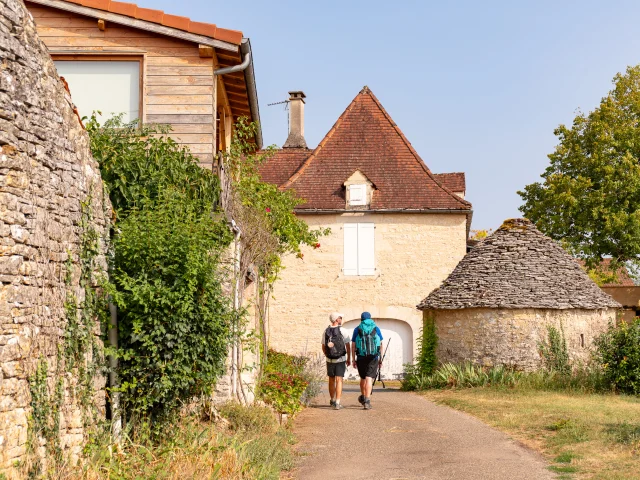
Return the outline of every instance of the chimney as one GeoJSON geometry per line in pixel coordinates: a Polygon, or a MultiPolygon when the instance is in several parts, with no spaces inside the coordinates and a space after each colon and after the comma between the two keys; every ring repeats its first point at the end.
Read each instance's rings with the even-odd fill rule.
{"type": "Polygon", "coordinates": [[[304,137],[304,108],[306,95],[301,91],[289,91],[289,134],[283,148],[308,148],[304,137]]]}

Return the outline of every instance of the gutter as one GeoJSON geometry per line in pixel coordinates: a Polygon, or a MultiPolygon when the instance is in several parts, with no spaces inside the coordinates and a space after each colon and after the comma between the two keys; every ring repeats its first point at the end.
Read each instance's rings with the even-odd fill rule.
{"type": "Polygon", "coordinates": [[[222,68],[214,71],[214,75],[223,75],[240,71],[244,72],[245,81],[247,86],[247,91],[252,120],[258,124],[258,128],[256,134],[256,141],[258,149],[262,149],[263,141],[260,119],[259,107],[253,60],[250,40],[247,38],[243,38],[240,48],[241,55],[243,59],[241,64],[235,66],[222,68]]]}
{"type": "Polygon", "coordinates": [[[362,210],[330,209],[295,209],[294,212],[300,214],[308,213],[317,214],[353,213],[432,213],[455,214],[464,214],[468,216],[472,214],[472,210],[450,209],[388,209],[362,210]]]}

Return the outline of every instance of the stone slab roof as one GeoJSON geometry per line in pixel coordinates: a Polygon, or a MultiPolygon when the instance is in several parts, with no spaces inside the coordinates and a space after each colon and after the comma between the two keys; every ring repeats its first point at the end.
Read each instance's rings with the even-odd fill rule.
{"type": "Polygon", "coordinates": [[[344,182],[356,171],[361,171],[376,187],[370,209],[377,211],[393,210],[422,211],[438,210],[467,212],[471,210],[471,204],[457,196],[430,171],[405,136],[368,87],[364,87],[338,119],[332,128],[313,151],[302,149],[280,149],[261,169],[264,179],[279,184],[282,189],[292,189],[307,202],[297,207],[296,211],[332,210],[345,210],[346,204],[344,182]],[[302,160],[301,156],[305,151],[307,156],[302,160]],[[281,180],[288,175],[286,181],[281,180]]]}
{"type": "Polygon", "coordinates": [[[554,241],[544,235],[527,219],[506,220],[498,230],[481,242],[466,255],[440,287],[435,290],[418,305],[419,310],[438,309],[493,308],[518,309],[529,308],[552,309],[588,309],[621,308],[620,304],[600,289],[586,274],[575,259],[554,241]]]}

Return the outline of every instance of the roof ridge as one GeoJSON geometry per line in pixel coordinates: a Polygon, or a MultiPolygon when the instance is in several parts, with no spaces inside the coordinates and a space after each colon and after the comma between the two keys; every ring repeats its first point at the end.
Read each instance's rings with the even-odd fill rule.
{"type": "Polygon", "coordinates": [[[420,165],[427,174],[436,184],[457,201],[466,206],[472,207],[471,203],[461,198],[444,186],[434,178],[434,174],[430,170],[412,145],[408,140],[395,121],[391,117],[372,91],[366,86],[362,89],[370,95],[373,100],[396,131],[400,137],[407,146],[420,165]]]}
{"type": "Polygon", "coordinates": [[[279,188],[283,190],[290,187],[293,182],[299,178],[310,163],[313,158],[315,158],[322,148],[325,145],[335,132],[337,128],[342,122],[348,111],[352,109],[360,95],[367,87],[365,86],[361,92],[357,95],[353,99],[338,118],[334,124],[321,141],[311,153],[286,182],[279,187],[279,188]]]}

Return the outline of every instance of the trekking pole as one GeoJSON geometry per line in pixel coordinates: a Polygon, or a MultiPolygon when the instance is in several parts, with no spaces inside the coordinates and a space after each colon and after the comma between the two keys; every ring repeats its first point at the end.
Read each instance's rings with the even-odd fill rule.
{"type": "MultiPolygon", "coordinates": [[[[372,390],[377,380],[380,380],[384,388],[386,389],[386,386],[384,382],[381,378],[381,370],[380,365],[378,369],[378,374],[374,381],[372,385],[372,390]]],[[[380,362],[381,363],[383,363],[389,348],[390,341],[391,339],[388,340],[387,346],[380,362]]]]}

